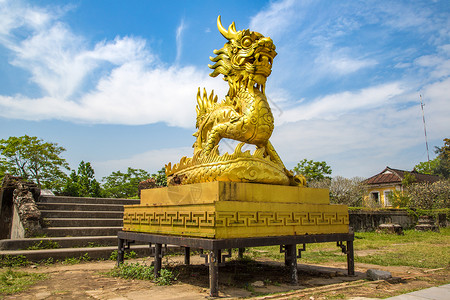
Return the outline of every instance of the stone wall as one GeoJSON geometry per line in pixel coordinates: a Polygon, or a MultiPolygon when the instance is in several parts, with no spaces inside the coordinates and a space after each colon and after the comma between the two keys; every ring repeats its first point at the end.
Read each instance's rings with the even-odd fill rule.
{"type": "Polygon", "coordinates": [[[415,225],[416,221],[414,217],[410,216],[406,210],[399,209],[381,210],[377,211],[365,210],[353,210],[349,211],[349,221],[351,226],[355,232],[360,232],[373,231],[377,229],[380,224],[392,223],[401,225],[405,229],[411,228],[415,225]]]}
{"type": "Polygon", "coordinates": [[[40,223],[41,216],[35,202],[38,198],[40,194],[40,190],[34,183],[25,181],[20,177],[6,175],[3,179],[0,194],[0,199],[1,203],[0,208],[0,239],[14,239],[28,237],[38,234],[41,228],[40,223]]]}

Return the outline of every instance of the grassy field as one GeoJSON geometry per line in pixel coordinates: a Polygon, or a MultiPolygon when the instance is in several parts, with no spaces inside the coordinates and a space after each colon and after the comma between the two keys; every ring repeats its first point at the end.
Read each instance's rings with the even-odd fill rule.
{"type": "Polygon", "coordinates": [[[9,268],[5,270],[0,270],[0,295],[11,294],[19,292],[25,289],[29,286],[40,280],[47,278],[47,274],[25,273],[27,272],[17,271],[9,268]]]}
{"type": "MultiPolygon", "coordinates": [[[[432,232],[421,232],[413,230],[406,230],[403,235],[396,235],[392,234],[371,232],[359,233],[355,233],[355,240],[354,244],[355,254],[355,262],[374,264],[385,266],[408,266],[424,268],[437,268],[450,266],[450,228],[441,228],[440,233],[432,232]]],[[[299,263],[323,263],[337,261],[346,261],[346,257],[336,245],[335,243],[322,243],[320,244],[307,244],[299,263]]],[[[278,260],[284,260],[284,254],[279,253],[279,246],[251,248],[248,253],[250,258],[265,257],[278,260]]]]}
{"type": "MultiPolygon", "coordinates": [[[[372,232],[362,233],[355,233],[355,263],[366,263],[384,266],[401,266],[433,269],[446,268],[437,272],[443,274],[424,278],[418,285],[405,285],[403,289],[410,289],[414,290],[448,283],[447,276],[450,265],[450,228],[441,228],[441,232],[417,232],[413,230],[407,230],[404,235],[398,235],[372,232]]],[[[35,272],[27,273],[29,262],[23,257],[4,257],[0,262],[0,300],[4,295],[17,293],[36,282],[51,277],[44,273],[40,274],[35,272]]],[[[319,244],[308,244],[298,263],[324,264],[336,262],[346,262],[346,256],[335,243],[323,243],[319,244]]],[[[245,255],[248,259],[267,258],[273,260],[284,261],[284,254],[279,252],[279,246],[248,248],[245,255]]],[[[153,276],[152,267],[144,270],[136,264],[124,264],[123,269],[114,269],[115,274],[110,275],[131,279],[135,276],[141,276],[148,272],[149,277],[153,276]]],[[[373,296],[380,292],[379,297],[383,297],[407,292],[407,290],[386,291],[382,293],[378,289],[374,291],[368,290],[363,295],[373,296]]],[[[89,257],[67,259],[60,264],[86,263],[89,257]]],[[[171,284],[175,273],[160,277],[167,281],[155,282],[157,284],[171,284]]],[[[206,274],[196,274],[197,277],[205,275],[203,281],[207,281],[207,269],[200,266],[196,269],[191,266],[190,270],[195,273],[199,269],[206,274]]],[[[343,292],[325,299],[339,298],[339,295],[348,296],[343,292]]],[[[48,266],[53,264],[47,261],[41,264],[48,266]]],[[[56,276],[53,280],[63,279],[56,276]]],[[[115,281],[112,286],[117,287],[115,281]]],[[[275,277],[282,275],[276,273],[275,277]]]]}

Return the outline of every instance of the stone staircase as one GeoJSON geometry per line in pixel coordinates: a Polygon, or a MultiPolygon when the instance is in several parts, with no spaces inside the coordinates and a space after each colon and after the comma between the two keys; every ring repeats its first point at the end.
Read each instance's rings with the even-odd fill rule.
{"type": "MultiPolygon", "coordinates": [[[[123,205],[134,204],[139,204],[140,200],[102,198],[87,198],[41,195],[37,204],[43,219],[43,237],[19,239],[6,239],[0,240],[0,256],[9,255],[25,255],[29,261],[45,260],[49,258],[56,260],[63,260],[70,257],[79,257],[87,254],[91,258],[109,258],[112,252],[117,249],[117,232],[122,229],[123,219],[123,205]]],[[[131,250],[135,251],[139,256],[150,255],[149,245],[133,245],[131,250]]]]}

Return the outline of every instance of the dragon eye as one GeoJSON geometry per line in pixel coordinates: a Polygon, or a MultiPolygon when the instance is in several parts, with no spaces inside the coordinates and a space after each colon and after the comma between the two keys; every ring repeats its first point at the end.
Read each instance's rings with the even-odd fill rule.
{"type": "Polygon", "coordinates": [[[241,44],[242,46],[247,48],[248,47],[252,45],[252,41],[250,37],[244,37],[242,41],[241,40],[241,44]]]}

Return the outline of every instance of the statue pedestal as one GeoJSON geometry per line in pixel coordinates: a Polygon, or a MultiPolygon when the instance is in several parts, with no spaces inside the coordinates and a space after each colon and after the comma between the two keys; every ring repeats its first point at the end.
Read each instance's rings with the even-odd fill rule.
{"type": "Polygon", "coordinates": [[[284,236],[341,233],[349,233],[348,206],[330,204],[328,190],[275,185],[233,182],[210,182],[204,183],[176,186],[155,189],[141,190],[141,205],[127,205],[124,209],[124,231],[217,239],[246,238],[251,237],[284,236]]]}

